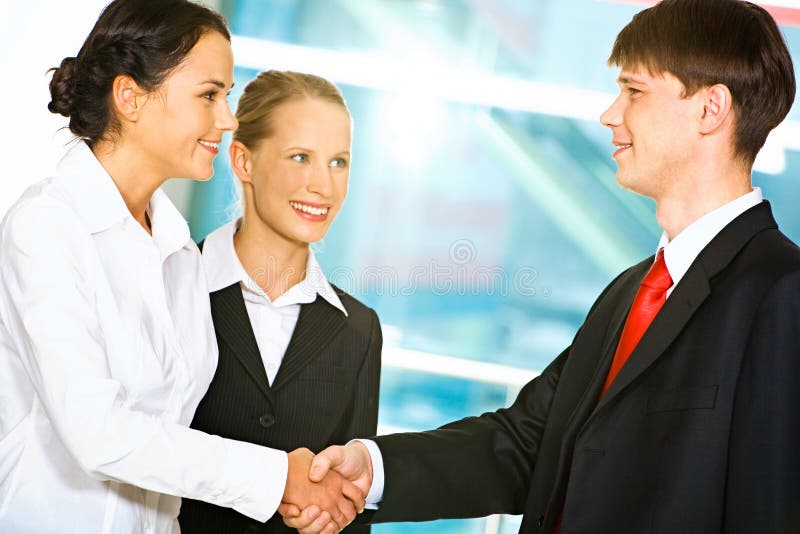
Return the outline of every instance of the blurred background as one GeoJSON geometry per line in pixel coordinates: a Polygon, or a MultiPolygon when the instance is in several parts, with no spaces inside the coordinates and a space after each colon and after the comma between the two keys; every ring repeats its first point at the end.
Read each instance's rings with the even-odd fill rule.
{"type": "MultiPolygon", "coordinates": [[[[616,34],[647,1],[545,0],[220,0],[205,3],[219,10],[230,22],[236,65],[236,86],[230,100],[233,109],[244,85],[261,69],[287,69],[317,73],[335,82],[346,96],[355,124],[350,193],[344,209],[316,252],[331,281],[377,310],[383,324],[385,343],[381,398],[380,432],[425,429],[509,404],[520,387],[567,346],[594,299],[617,272],[653,253],[660,235],[652,202],[617,188],[610,133],[597,119],[615,97],[617,72],[604,64],[616,34]]],[[[70,137],[63,118],[49,115],[46,69],[75,54],[106,1],[61,2],[0,0],[0,24],[2,88],[0,141],[4,154],[4,179],[0,181],[0,213],[4,213],[25,187],[49,174],[70,137]]],[[[800,113],[796,104],[786,121],[773,133],[757,161],[754,182],[770,201],[785,234],[800,241],[800,186],[800,113]]],[[[165,187],[189,221],[197,241],[235,215],[237,194],[224,147],[217,158],[215,177],[207,184],[174,179],[165,187]]],[[[476,533],[517,532],[519,518],[498,515],[487,519],[378,526],[375,533],[476,533]]],[[[800,1],[759,1],[779,20],[796,63],[800,63],[800,1]]]]}

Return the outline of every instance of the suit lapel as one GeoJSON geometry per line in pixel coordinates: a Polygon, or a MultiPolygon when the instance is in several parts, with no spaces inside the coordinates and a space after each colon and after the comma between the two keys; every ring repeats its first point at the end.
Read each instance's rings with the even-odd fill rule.
{"type": "MultiPolygon", "coordinates": [[[[740,215],[726,227],[702,250],[651,324],[610,387],[597,406],[596,412],[608,403],[656,361],[679,335],[696,311],[711,293],[710,280],[724,269],[756,234],[766,229],[777,228],[768,202],[763,202],[740,215]]],[[[631,302],[626,302],[626,315],[631,302]]]]}
{"type": "Polygon", "coordinates": [[[617,295],[608,295],[611,300],[609,310],[597,310],[598,315],[607,324],[598,358],[597,353],[591,350],[591,339],[588,346],[572,347],[582,354],[592,355],[586,361],[591,367],[585,368],[581,374],[586,377],[579,382],[587,385],[580,390],[580,395],[575,397],[575,401],[565,402],[569,406],[575,406],[565,424],[565,428],[570,432],[577,432],[596,407],[600,392],[611,364],[613,356],[632,302],[636,292],[652,261],[652,257],[632,268],[630,273],[620,280],[615,288],[617,295]]]}
{"type": "Polygon", "coordinates": [[[681,281],[655,318],[597,406],[600,409],[650,366],[667,348],[681,332],[695,312],[710,294],[710,288],[708,280],[701,269],[690,269],[681,281]]]}
{"type": "Polygon", "coordinates": [[[239,283],[235,283],[228,287],[211,293],[211,304],[212,316],[217,335],[225,342],[253,380],[262,393],[271,400],[272,396],[263,363],[247,312],[239,283]]]}
{"type": "Polygon", "coordinates": [[[273,390],[277,390],[290,381],[312,361],[319,356],[325,347],[329,344],[344,325],[346,319],[345,315],[322,298],[318,296],[312,303],[302,305],[297,323],[273,384],[273,390]]]}

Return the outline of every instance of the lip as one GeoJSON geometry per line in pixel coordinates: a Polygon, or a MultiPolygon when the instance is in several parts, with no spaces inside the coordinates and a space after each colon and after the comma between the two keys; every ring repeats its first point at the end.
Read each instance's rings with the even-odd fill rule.
{"type": "Polygon", "coordinates": [[[632,147],[630,146],[623,146],[616,150],[611,156],[615,159],[622,153],[630,149],[632,147]]]}
{"type": "Polygon", "coordinates": [[[206,150],[215,155],[219,153],[219,145],[222,141],[199,139],[198,142],[199,145],[206,150]],[[216,146],[209,146],[209,144],[213,144],[216,146]]]}
{"type": "Polygon", "coordinates": [[[622,153],[632,147],[632,143],[615,139],[611,141],[614,146],[618,147],[611,157],[615,158],[622,153]]]}
{"type": "Polygon", "coordinates": [[[297,215],[305,220],[313,222],[322,222],[326,221],[329,214],[331,206],[328,204],[323,204],[312,202],[300,201],[290,200],[290,206],[297,215]],[[327,211],[321,214],[311,213],[299,209],[294,205],[301,205],[318,209],[326,209],[327,211]]]}

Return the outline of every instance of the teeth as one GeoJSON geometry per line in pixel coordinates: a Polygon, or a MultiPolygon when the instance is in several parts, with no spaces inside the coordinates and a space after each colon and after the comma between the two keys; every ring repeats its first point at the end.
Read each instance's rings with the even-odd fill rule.
{"type": "Polygon", "coordinates": [[[293,208],[313,215],[323,215],[328,214],[329,208],[317,208],[305,205],[297,202],[291,201],[290,204],[293,208]]]}
{"type": "Polygon", "coordinates": [[[218,149],[219,143],[214,143],[202,140],[199,140],[199,143],[205,146],[216,150],[218,149]]]}

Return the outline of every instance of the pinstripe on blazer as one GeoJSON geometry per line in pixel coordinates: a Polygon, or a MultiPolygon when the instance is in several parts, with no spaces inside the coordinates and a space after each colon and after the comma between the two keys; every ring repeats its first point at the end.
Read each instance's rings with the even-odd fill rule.
{"type": "MultiPolygon", "coordinates": [[[[209,389],[197,410],[191,427],[206,432],[288,451],[302,446],[317,452],[329,445],[344,443],[353,438],[371,436],[376,434],[382,337],[377,313],[340,289],[333,287],[347,311],[347,317],[321,297],[302,306],[296,326],[273,384],[269,383],[246,309],[240,286],[237,283],[210,294],[211,310],[219,347],[219,364],[209,389]]],[[[277,513],[266,523],[260,523],[233,510],[184,498],[179,519],[183,534],[224,533],[284,533],[297,532],[285,526],[277,513]]],[[[370,532],[366,526],[352,525],[345,530],[351,534],[370,532]]]]}

